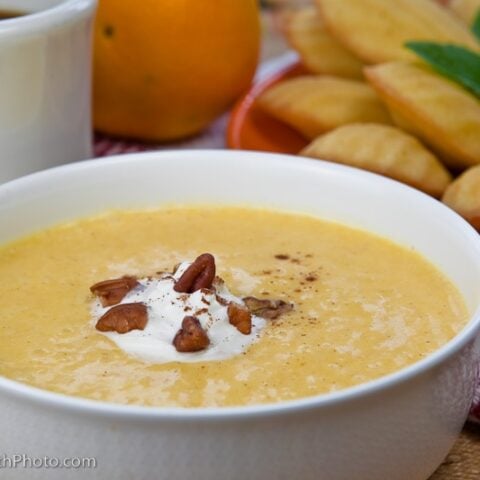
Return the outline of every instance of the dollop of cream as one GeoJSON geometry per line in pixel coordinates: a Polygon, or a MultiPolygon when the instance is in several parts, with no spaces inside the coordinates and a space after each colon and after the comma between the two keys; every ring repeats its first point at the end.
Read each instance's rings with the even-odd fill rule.
{"type": "MultiPolygon", "coordinates": [[[[243,353],[254,342],[258,339],[261,331],[266,325],[265,319],[252,315],[252,332],[248,335],[242,334],[228,320],[227,305],[223,305],[218,298],[244,306],[243,300],[231,294],[223,282],[216,280],[213,285],[216,289],[208,291],[204,289],[190,294],[176,292],[173,288],[176,281],[189,266],[190,262],[184,262],[179,266],[174,274],[166,273],[154,278],[138,278],[139,285],[128,293],[120,303],[145,303],[148,311],[148,321],[144,330],[135,330],[122,334],[115,332],[98,332],[109,338],[126,353],[139,359],[153,363],[218,361],[230,358],[243,353]],[[178,352],[172,344],[173,339],[180,328],[185,316],[196,316],[210,339],[210,344],[205,350],[189,353],[178,352]]],[[[92,305],[93,324],[111,307],[103,307],[97,298],[92,305]]]]}

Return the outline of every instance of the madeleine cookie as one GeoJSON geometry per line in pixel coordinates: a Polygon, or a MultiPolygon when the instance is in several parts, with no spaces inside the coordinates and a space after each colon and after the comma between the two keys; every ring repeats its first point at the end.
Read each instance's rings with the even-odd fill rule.
{"type": "Polygon", "coordinates": [[[300,154],[305,156],[327,160],[352,166],[378,173],[403,182],[436,197],[440,197],[451,180],[450,174],[435,156],[422,145],[417,139],[394,127],[371,124],[351,124],[339,128],[321,136],[308,145],[300,154]]]}
{"type": "Polygon", "coordinates": [[[358,79],[363,78],[362,69],[363,65],[352,53],[347,50],[333,37],[328,33],[322,20],[315,8],[304,8],[293,13],[288,22],[286,28],[286,33],[287,39],[290,44],[299,54],[303,64],[311,73],[336,75],[342,77],[358,79]]]}
{"type": "Polygon", "coordinates": [[[446,190],[442,198],[443,202],[458,213],[474,226],[478,230],[480,230],[480,165],[471,168],[467,170],[450,184],[446,190]]]}
{"type": "Polygon", "coordinates": [[[310,139],[344,124],[359,122],[384,123],[392,123],[388,112],[372,88],[364,82],[329,76],[302,76],[278,83],[263,93],[258,99],[259,106],[274,117],[288,124],[310,139]]]}
{"type": "Polygon", "coordinates": [[[468,25],[472,25],[476,17],[476,15],[480,13],[480,0],[450,0],[448,3],[448,8],[468,25]]]}
{"type": "Polygon", "coordinates": [[[426,66],[402,62],[393,62],[364,69],[368,80],[388,106],[396,123],[417,136],[428,145],[450,166],[456,168],[465,168],[480,163],[480,100],[459,85],[436,73],[426,66]]]}
{"type": "Polygon", "coordinates": [[[464,45],[476,50],[480,49],[479,45],[467,27],[445,8],[430,0],[315,0],[328,29],[334,37],[366,63],[373,64],[396,60],[411,60],[415,58],[414,54],[404,47],[405,42],[412,40],[421,40],[464,45]]]}

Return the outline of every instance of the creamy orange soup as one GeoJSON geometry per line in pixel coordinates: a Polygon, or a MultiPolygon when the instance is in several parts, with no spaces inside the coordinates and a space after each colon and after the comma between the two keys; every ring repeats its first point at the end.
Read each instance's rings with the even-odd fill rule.
{"type": "Polygon", "coordinates": [[[332,392],[388,374],[423,358],[453,337],[467,321],[467,311],[459,292],[437,269],[415,252],[368,233],[303,215],[248,208],[177,207],[153,211],[114,212],[49,229],[3,247],[0,251],[0,374],[44,389],[87,398],[127,404],[188,407],[262,404],[332,392]],[[98,281],[127,274],[142,276],[160,270],[169,270],[180,261],[193,259],[206,250],[217,258],[217,271],[235,295],[282,299],[295,303],[294,310],[278,319],[270,321],[258,340],[244,353],[228,360],[193,363],[152,364],[130,357],[93,327],[89,286],[98,281]]]}

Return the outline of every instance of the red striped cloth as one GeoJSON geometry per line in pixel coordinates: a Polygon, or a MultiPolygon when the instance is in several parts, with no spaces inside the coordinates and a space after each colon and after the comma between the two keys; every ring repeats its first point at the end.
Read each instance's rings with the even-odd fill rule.
{"type": "Polygon", "coordinates": [[[225,148],[225,133],[228,115],[224,115],[211,124],[207,129],[197,136],[184,140],[162,144],[147,144],[140,142],[121,139],[116,139],[97,133],[94,139],[94,157],[100,157],[114,155],[125,153],[132,153],[146,151],[173,149],[188,149],[225,148]]]}
{"type": "Polygon", "coordinates": [[[98,134],[95,134],[94,149],[94,157],[100,157],[120,154],[146,151],[150,149],[143,144],[119,139],[112,139],[106,136],[98,134]]]}

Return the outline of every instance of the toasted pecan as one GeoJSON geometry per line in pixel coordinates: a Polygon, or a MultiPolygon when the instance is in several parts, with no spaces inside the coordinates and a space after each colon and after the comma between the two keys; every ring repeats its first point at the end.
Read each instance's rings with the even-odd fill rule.
{"type": "Polygon", "coordinates": [[[226,299],[217,294],[216,293],[215,297],[218,303],[219,303],[224,306],[226,306],[230,303],[226,299]]]}
{"type": "Polygon", "coordinates": [[[96,329],[103,332],[112,331],[123,334],[135,329],[143,330],[145,328],[148,318],[147,308],[145,304],[141,303],[130,303],[117,305],[108,310],[97,322],[96,329]]]}
{"type": "Polygon", "coordinates": [[[138,285],[138,282],[136,278],[132,276],[124,276],[124,277],[102,281],[95,284],[90,287],[90,291],[95,295],[98,296],[103,307],[115,305],[119,303],[124,298],[127,293],[138,285]]]}
{"type": "Polygon", "coordinates": [[[227,312],[229,320],[229,323],[236,327],[239,332],[245,335],[249,335],[251,333],[252,325],[252,316],[249,310],[233,302],[231,302],[228,306],[227,312]]]}
{"type": "Polygon", "coordinates": [[[185,271],[177,281],[174,286],[174,290],[178,292],[191,293],[203,288],[211,289],[213,281],[215,277],[215,271],[216,269],[214,256],[208,253],[205,253],[196,258],[196,259],[185,271]]]}
{"type": "Polygon", "coordinates": [[[172,343],[178,352],[195,352],[203,350],[209,346],[210,342],[207,334],[196,317],[192,316],[185,316],[182,322],[182,327],[175,336],[172,343]]]}
{"type": "Polygon", "coordinates": [[[243,299],[249,311],[254,315],[269,319],[276,319],[281,315],[289,312],[293,309],[293,305],[282,300],[259,299],[251,296],[243,298],[243,299]]]}

